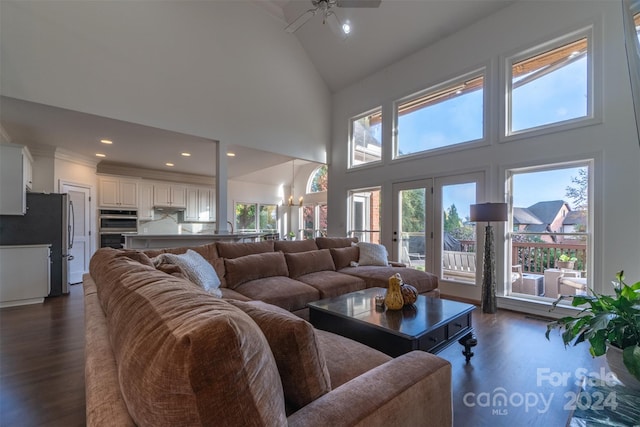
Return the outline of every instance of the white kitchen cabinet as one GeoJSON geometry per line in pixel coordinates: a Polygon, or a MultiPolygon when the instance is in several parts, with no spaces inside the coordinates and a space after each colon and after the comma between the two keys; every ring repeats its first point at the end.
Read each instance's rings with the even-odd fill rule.
{"type": "Polygon", "coordinates": [[[38,303],[42,303],[50,292],[50,245],[17,245],[13,246],[0,246],[0,307],[5,307],[38,303]]]}
{"type": "Polygon", "coordinates": [[[108,177],[104,176],[99,178],[99,203],[100,207],[117,208],[125,208],[136,209],[138,204],[137,190],[138,182],[134,180],[127,179],[116,177],[108,177]]]}
{"type": "Polygon", "coordinates": [[[186,208],[187,203],[186,200],[186,186],[184,185],[168,183],[155,183],[154,185],[153,206],[159,207],[186,208]]]}
{"type": "Polygon", "coordinates": [[[144,182],[139,184],[138,189],[139,196],[138,199],[138,220],[153,220],[153,206],[154,184],[144,182]]]}
{"type": "Polygon", "coordinates": [[[33,168],[32,164],[33,160],[27,148],[25,146],[22,151],[23,153],[23,180],[26,190],[32,191],[33,187],[33,168]]]}
{"type": "Polygon", "coordinates": [[[13,144],[2,144],[0,147],[0,215],[24,215],[26,212],[26,190],[31,188],[32,183],[31,172],[31,157],[26,147],[13,144]]]}
{"type": "Polygon", "coordinates": [[[215,193],[213,189],[206,187],[199,187],[189,186],[187,189],[187,202],[185,214],[185,221],[191,221],[210,222],[215,221],[215,193]]]}

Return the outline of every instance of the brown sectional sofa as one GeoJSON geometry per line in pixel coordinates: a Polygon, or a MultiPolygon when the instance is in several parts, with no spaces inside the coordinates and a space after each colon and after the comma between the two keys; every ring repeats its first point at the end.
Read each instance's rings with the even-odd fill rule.
{"type": "MultiPolygon", "coordinates": [[[[346,267],[337,270],[331,248],[313,249],[310,242],[270,242],[250,244],[219,244],[190,248],[201,254],[214,268],[221,279],[223,298],[217,298],[183,277],[185,273],[169,265],[154,266],[151,257],[167,251],[120,251],[107,248],[98,250],[91,259],[90,272],[84,276],[85,305],[87,426],[131,425],[168,426],[214,425],[237,426],[317,426],[452,425],[451,364],[436,356],[418,351],[393,359],[383,353],[341,336],[318,330],[290,311],[303,313],[306,302],[380,283],[360,277],[372,268],[346,267]],[[356,268],[348,274],[341,270],[356,268]]],[[[187,250],[183,248],[170,251],[178,254],[187,250]]],[[[317,247],[324,243],[312,241],[317,247]]]]}
{"type": "Polygon", "coordinates": [[[389,266],[351,266],[351,261],[359,261],[359,249],[350,245],[358,239],[346,238],[318,238],[314,240],[284,241],[265,241],[253,243],[228,243],[224,242],[189,248],[185,247],[143,251],[152,258],[166,252],[180,254],[192,248],[212,264],[221,280],[221,290],[224,299],[251,300],[260,300],[283,308],[307,319],[306,305],[310,302],[370,287],[387,287],[389,277],[399,272],[404,281],[416,287],[419,293],[434,296],[439,296],[437,275],[407,268],[403,264],[391,262],[389,266]]]}

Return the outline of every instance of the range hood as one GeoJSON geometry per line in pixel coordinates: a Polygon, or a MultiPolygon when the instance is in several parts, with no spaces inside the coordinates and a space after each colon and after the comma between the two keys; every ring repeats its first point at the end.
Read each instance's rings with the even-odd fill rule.
{"type": "Polygon", "coordinates": [[[159,206],[154,206],[153,208],[154,210],[162,213],[167,214],[178,212],[183,212],[187,209],[183,207],[159,206]]]}

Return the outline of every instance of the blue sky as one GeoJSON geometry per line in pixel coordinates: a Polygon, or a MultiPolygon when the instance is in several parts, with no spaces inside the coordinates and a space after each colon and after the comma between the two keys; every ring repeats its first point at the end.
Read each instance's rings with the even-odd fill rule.
{"type": "MultiPolygon", "coordinates": [[[[512,126],[514,130],[521,130],[587,115],[587,86],[586,57],[574,62],[514,90],[512,105],[512,126]]],[[[477,90],[403,116],[399,118],[398,137],[399,151],[405,154],[481,139],[483,134],[482,123],[482,112],[483,90],[477,90]]],[[[541,201],[556,200],[566,200],[571,206],[571,202],[566,196],[566,187],[571,185],[571,177],[578,177],[578,167],[557,170],[514,175],[514,207],[527,207],[541,201]]],[[[475,185],[466,185],[446,186],[443,195],[443,208],[448,209],[454,202],[461,217],[469,216],[469,205],[475,202],[475,185]]]]}

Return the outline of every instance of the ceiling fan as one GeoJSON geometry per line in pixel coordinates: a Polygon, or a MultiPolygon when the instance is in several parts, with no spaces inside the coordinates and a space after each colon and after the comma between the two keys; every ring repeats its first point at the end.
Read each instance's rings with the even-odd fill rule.
{"type": "Polygon", "coordinates": [[[328,24],[331,29],[335,34],[344,39],[350,34],[350,27],[348,23],[343,24],[339,18],[333,10],[334,7],[343,8],[376,8],[380,6],[381,0],[311,0],[313,8],[306,11],[299,16],[284,29],[287,33],[293,33],[318,13],[323,17],[323,24],[328,24]]]}

